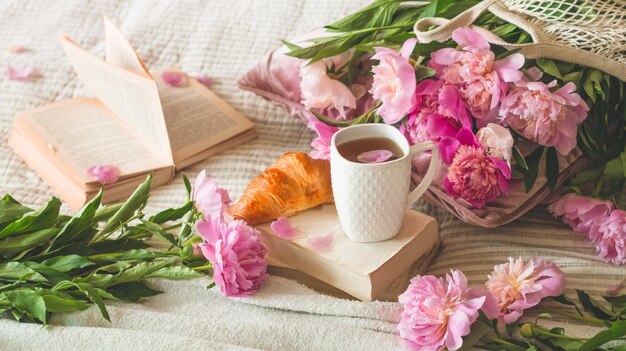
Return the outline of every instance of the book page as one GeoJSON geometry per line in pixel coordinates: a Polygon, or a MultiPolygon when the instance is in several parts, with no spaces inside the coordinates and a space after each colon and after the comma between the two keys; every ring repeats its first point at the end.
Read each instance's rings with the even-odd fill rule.
{"type": "Polygon", "coordinates": [[[68,175],[80,183],[86,184],[94,181],[85,172],[90,166],[106,164],[115,166],[120,169],[122,178],[127,175],[137,174],[168,165],[158,158],[117,120],[111,111],[99,101],[95,99],[74,99],[25,112],[17,117],[17,123],[21,129],[21,133],[26,134],[33,143],[38,144],[40,149],[48,151],[52,159],[56,160],[68,175]]]}
{"type": "Polygon", "coordinates": [[[185,87],[170,87],[157,77],[159,91],[175,164],[193,155],[208,149],[226,140],[253,128],[254,124],[193,78],[189,78],[189,85],[185,87]]]}
{"type": "Polygon", "coordinates": [[[166,128],[156,83],[153,79],[137,74],[93,56],[79,47],[67,37],[61,37],[61,42],[76,72],[92,95],[109,108],[119,120],[127,126],[130,131],[134,134],[157,156],[168,162],[173,163],[167,130],[166,128]]]}
{"type": "Polygon", "coordinates": [[[151,78],[151,75],[138,55],[135,50],[126,39],[115,25],[106,17],[104,18],[106,49],[106,61],[108,62],[136,73],[151,78]]]}

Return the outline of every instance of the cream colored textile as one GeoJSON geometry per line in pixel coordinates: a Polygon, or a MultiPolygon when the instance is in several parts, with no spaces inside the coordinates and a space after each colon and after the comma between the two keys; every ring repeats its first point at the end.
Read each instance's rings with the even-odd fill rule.
{"type": "MultiPolygon", "coordinates": [[[[91,52],[104,55],[102,15],[107,15],[128,38],[152,70],[175,66],[191,73],[204,72],[215,78],[214,91],[257,124],[260,138],[184,170],[192,178],[204,168],[237,198],[247,183],[283,152],[308,149],[313,134],[297,119],[253,94],[238,90],[235,79],[278,45],[279,39],[301,34],[357,9],[366,1],[332,0],[305,1],[301,0],[114,1],[69,0],[52,2],[17,0],[3,0],[0,4],[0,47],[23,45],[32,50],[20,55],[0,51],[1,65],[32,64],[43,76],[34,82],[14,82],[0,75],[0,193],[8,192],[27,204],[40,205],[54,193],[6,146],[7,134],[16,112],[55,101],[86,95],[86,91],[74,74],[56,38],[59,33],[68,34],[91,52]]],[[[0,350],[98,350],[185,350],[247,348],[286,350],[297,349],[386,350],[402,348],[394,333],[400,307],[393,303],[362,303],[323,296],[285,279],[272,277],[256,297],[242,300],[225,299],[215,290],[205,290],[206,280],[179,282],[155,281],[152,286],[167,292],[139,304],[110,304],[112,324],[101,318],[95,307],[78,314],[54,317],[48,329],[0,319],[0,350]]],[[[505,227],[490,230],[469,226],[424,204],[420,209],[439,218],[444,246],[431,271],[439,275],[455,267],[466,271],[472,284],[481,285],[493,265],[503,261],[510,255],[544,255],[556,261],[569,274],[571,286],[600,292],[626,272],[623,268],[610,267],[599,260],[586,240],[568,230],[540,209],[505,227]]],[[[150,200],[150,211],[180,204],[185,198],[182,181],[179,174],[172,184],[156,190],[150,200]]]]}

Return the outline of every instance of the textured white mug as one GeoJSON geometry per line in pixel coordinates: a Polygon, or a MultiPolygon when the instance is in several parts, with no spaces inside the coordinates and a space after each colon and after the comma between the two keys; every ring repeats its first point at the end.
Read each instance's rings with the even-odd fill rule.
{"type": "Polygon", "coordinates": [[[334,199],[340,223],[346,235],[350,240],[360,242],[374,242],[390,239],[399,232],[404,215],[405,208],[412,206],[426,190],[433,180],[439,158],[437,148],[431,141],[410,146],[405,137],[397,128],[383,124],[363,124],[347,127],[337,132],[332,136],[330,153],[331,163],[331,176],[334,199]],[[380,163],[360,163],[347,160],[337,151],[337,145],[364,138],[384,138],[392,141],[399,146],[403,153],[402,158],[380,163]],[[428,170],[419,185],[409,194],[411,174],[411,162],[415,153],[432,150],[432,156],[428,170]]]}

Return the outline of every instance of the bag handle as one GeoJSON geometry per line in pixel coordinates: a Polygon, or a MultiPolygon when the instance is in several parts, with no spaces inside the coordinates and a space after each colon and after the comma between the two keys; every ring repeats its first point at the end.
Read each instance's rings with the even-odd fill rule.
{"type": "Polygon", "coordinates": [[[533,25],[522,17],[508,10],[496,0],[484,0],[451,19],[431,17],[418,20],[414,26],[414,32],[420,43],[427,43],[433,41],[441,42],[450,39],[453,31],[458,28],[470,26],[482,34],[490,43],[511,49],[520,48],[520,52],[528,59],[547,58],[578,64],[598,69],[616,77],[622,81],[626,81],[626,64],[620,63],[612,59],[583,50],[551,41],[547,34],[533,25]],[[504,41],[489,31],[472,25],[473,23],[486,9],[495,15],[521,28],[531,36],[533,43],[523,44],[512,44],[504,41]],[[428,30],[431,26],[439,26],[433,29],[428,30]]]}

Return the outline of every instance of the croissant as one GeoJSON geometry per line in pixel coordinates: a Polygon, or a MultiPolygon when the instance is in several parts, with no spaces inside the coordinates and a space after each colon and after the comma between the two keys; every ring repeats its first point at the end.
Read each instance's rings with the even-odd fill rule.
{"type": "Polygon", "coordinates": [[[330,164],[328,160],[313,159],[303,152],[289,152],[280,157],[277,161],[256,178],[248,185],[239,201],[228,210],[235,219],[243,219],[250,225],[269,221],[281,217],[287,217],[321,204],[334,202],[331,185],[330,170],[330,164]]]}

